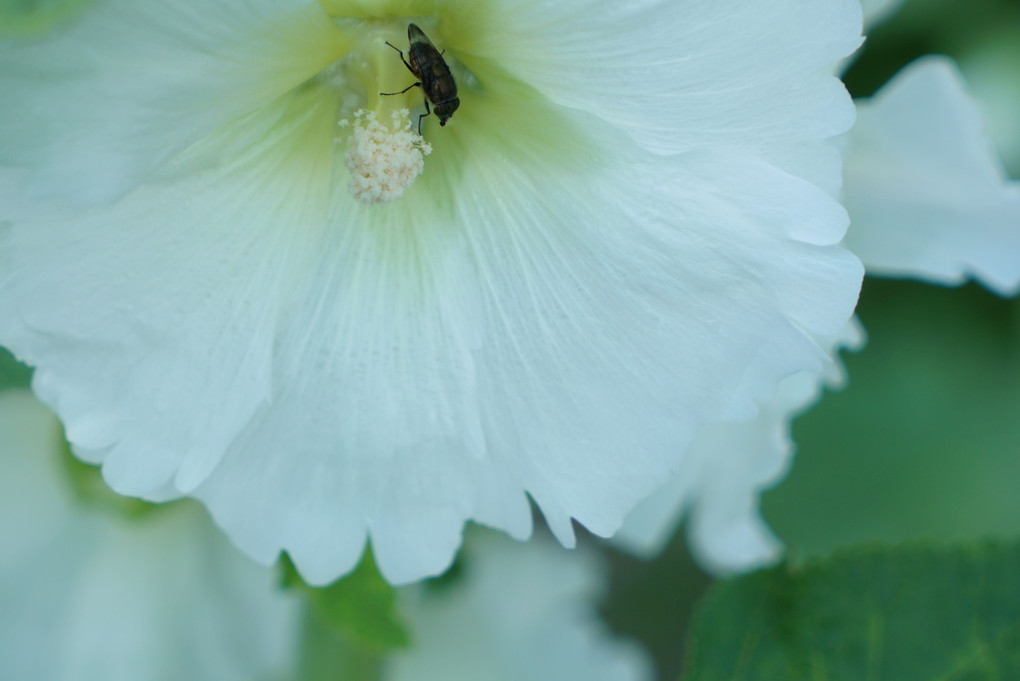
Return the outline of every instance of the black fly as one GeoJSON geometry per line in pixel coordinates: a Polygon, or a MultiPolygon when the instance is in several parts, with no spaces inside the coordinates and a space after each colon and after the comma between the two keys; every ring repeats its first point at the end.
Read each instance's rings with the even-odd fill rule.
{"type": "Polygon", "coordinates": [[[413,87],[421,86],[424,92],[426,112],[418,117],[418,134],[421,135],[421,121],[432,111],[429,106],[430,102],[434,107],[434,111],[443,127],[459,106],[456,83],[442,55],[419,27],[413,23],[408,26],[409,52],[406,60],[403,52],[387,41],[386,43],[400,54],[402,61],[411,73],[420,80],[401,91],[393,93],[380,93],[380,95],[395,95],[402,94],[413,87]]]}

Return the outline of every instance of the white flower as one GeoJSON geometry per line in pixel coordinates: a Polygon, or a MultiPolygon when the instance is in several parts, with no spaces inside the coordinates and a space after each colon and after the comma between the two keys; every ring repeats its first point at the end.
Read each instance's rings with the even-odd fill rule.
{"type": "Polygon", "coordinates": [[[853,222],[845,242],[863,259],[870,275],[907,276],[942,284],[959,284],[971,276],[1003,296],[1015,294],[1020,286],[1020,183],[1010,181],[985,132],[976,104],[970,99],[955,64],[944,57],[926,57],[908,66],[869,100],[859,103],[859,121],[849,136],[845,158],[845,201],[853,222]]]}
{"type": "Polygon", "coordinates": [[[129,518],[102,508],[85,506],[72,492],[59,460],[60,431],[56,420],[28,394],[7,391],[0,399],[0,572],[0,678],[13,680],[82,681],[143,681],[165,679],[196,681],[248,681],[277,678],[291,668],[296,651],[299,604],[275,590],[272,572],[247,560],[215,530],[203,511],[193,503],[153,511],[139,518],[129,518]]]}
{"type": "Polygon", "coordinates": [[[399,584],[444,570],[469,518],[525,539],[531,531],[530,494],[560,541],[573,544],[573,518],[600,536],[614,532],[631,506],[662,482],[701,424],[748,417],[783,376],[822,367],[827,357],[812,337],[838,332],[853,310],[861,275],[860,263],[839,245],[847,217],[829,191],[839,182],[839,158],[829,139],[850,127],[853,107],[831,69],[860,42],[860,8],[855,0],[723,0],[626,2],[502,0],[480,2],[247,0],[98,0],[76,23],[35,44],[21,41],[0,47],[0,197],[0,340],[37,368],[34,389],[60,415],[79,456],[103,464],[105,478],[120,492],[159,500],[187,494],[200,498],[236,543],[264,564],[286,548],[307,580],[323,584],[354,567],[369,536],[382,574],[399,584]],[[406,106],[423,113],[421,89],[386,97],[415,81],[388,42],[406,53],[408,22],[419,24],[444,54],[459,87],[460,107],[444,128],[425,118],[424,137],[433,149],[416,179],[388,204],[363,205],[348,192],[346,121],[363,108],[385,117],[406,106]]]}
{"type": "Polygon", "coordinates": [[[407,651],[392,654],[382,674],[385,681],[552,681],[576,680],[595,681],[636,681],[653,678],[650,659],[635,645],[614,638],[598,620],[595,601],[603,594],[608,579],[596,555],[582,549],[571,555],[543,536],[524,546],[490,534],[477,534],[466,547],[463,573],[455,583],[444,587],[416,586],[404,591],[402,604],[416,644],[407,651]]]}

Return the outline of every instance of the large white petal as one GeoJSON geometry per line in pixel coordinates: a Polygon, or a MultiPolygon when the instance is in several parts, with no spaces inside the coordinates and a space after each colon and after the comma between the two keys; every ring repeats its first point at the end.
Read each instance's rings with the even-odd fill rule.
{"type": "MultiPolygon", "coordinates": [[[[318,2],[303,0],[96,0],[69,25],[31,44],[25,39],[0,42],[0,89],[7,103],[0,107],[0,164],[30,165],[34,170],[22,183],[32,192],[91,202],[113,200],[144,181],[176,154],[222,125],[269,102],[316,74],[340,55],[345,42],[318,2]]],[[[203,159],[207,164],[223,159],[203,159]]]]}
{"type": "Polygon", "coordinates": [[[55,419],[26,393],[4,393],[0,398],[0,611],[0,678],[58,681],[178,681],[244,681],[277,678],[292,667],[297,644],[298,604],[277,591],[272,572],[245,559],[214,529],[202,510],[192,504],[157,510],[133,520],[76,502],[58,462],[60,429],[55,419]]]}
{"type": "Polygon", "coordinates": [[[614,638],[599,621],[595,605],[606,587],[606,574],[596,555],[586,551],[566,552],[544,536],[525,544],[517,544],[490,534],[478,534],[468,541],[458,582],[446,588],[415,587],[402,592],[404,612],[410,624],[414,645],[408,651],[396,653],[387,661],[383,676],[386,681],[558,681],[575,679],[589,681],[635,681],[653,678],[648,657],[635,645],[614,638]]]}
{"type": "MultiPolygon", "coordinates": [[[[512,162],[471,118],[498,114],[481,106],[466,112],[446,149],[476,159],[470,176],[459,178],[452,207],[416,200],[384,209],[367,226],[364,208],[342,199],[319,258],[299,288],[309,296],[278,337],[277,391],[196,494],[243,548],[266,562],[285,547],[308,580],[326,582],[355,564],[364,535],[370,534],[381,571],[394,582],[410,581],[446,568],[459,542],[462,522],[469,517],[524,538],[531,530],[525,491],[532,496],[561,541],[573,543],[572,518],[601,536],[613,533],[628,510],[661,480],[700,424],[716,419],[748,417],[781,377],[801,369],[819,369],[826,358],[809,334],[835,333],[854,307],[861,269],[854,257],[830,244],[840,238],[846,215],[827,193],[766,164],[727,155],[576,160],[566,168],[545,158],[558,131],[517,138],[512,162]]],[[[410,198],[434,187],[412,186],[410,198]]]]}
{"type": "Polygon", "coordinates": [[[943,284],[957,284],[972,276],[1000,294],[1013,294],[1020,286],[1020,184],[1009,181],[983,130],[980,115],[969,95],[954,64],[945,58],[929,57],[917,61],[902,71],[870,101],[860,102],[858,123],[848,137],[845,159],[845,202],[853,222],[845,243],[862,258],[869,273],[884,276],[909,276],[943,284]]]}

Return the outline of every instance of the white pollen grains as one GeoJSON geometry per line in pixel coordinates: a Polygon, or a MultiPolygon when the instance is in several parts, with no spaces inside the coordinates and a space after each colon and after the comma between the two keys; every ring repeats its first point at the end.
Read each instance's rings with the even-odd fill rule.
{"type": "MultiPolygon", "coordinates": [[[[348,186],[351,195],[364,204],[387,203],[400,197],[424,169],[424,156],[431,153],[432,148],[418,133],[412,132],[408,109],[393,111],[390,128],[377,121],[376,112],[356,111],[353,130],[347,140],[349,146],[344,158],[346,166],[351,176],[348,186]]],[[[345,119],[339,122],[342,128],[350,123],[345,119]]]]}

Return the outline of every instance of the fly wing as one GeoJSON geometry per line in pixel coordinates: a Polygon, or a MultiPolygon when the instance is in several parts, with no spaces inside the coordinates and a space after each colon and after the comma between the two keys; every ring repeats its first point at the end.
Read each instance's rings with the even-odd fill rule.
{"type": "Polygon", "coordinates": [[[408,30],[409,44],[409,62],[422,84],[426,97],[434,104],[440,104],[456,97],[457,91],[456,85],[448,66],[440,53],[420,28],[413,24],[409,24],[408,30]]]}
{"type": "Polygon", "coordinates": [[[447,65],[443,60],[436,63],[429,64],[430,77],[421,76],[423,86],[428,83],[426,93],[432,104],[440,104],[457,97],[457,86],[447,65]]]}
{"type": "Polygon", "coordinates": [[[423,31],[415,24],[411,23],[408,27],[408,35],[409,45],[413,48],[417,42],[418,43],[431,48],[433,50],[438,52],[433,44],[423,31]]]}

